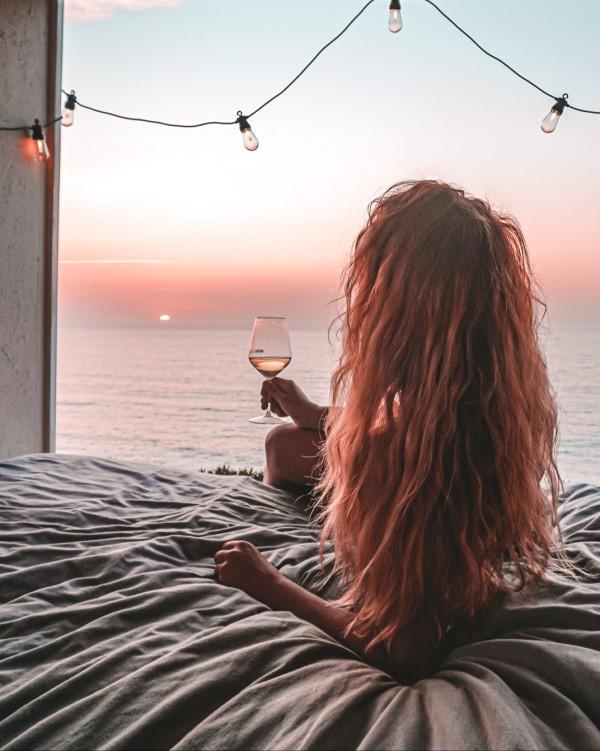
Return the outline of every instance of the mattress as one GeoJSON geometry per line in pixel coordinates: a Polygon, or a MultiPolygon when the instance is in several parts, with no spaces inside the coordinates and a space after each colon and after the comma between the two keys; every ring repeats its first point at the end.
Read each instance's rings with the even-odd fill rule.
{"type": "Polygon", "coordinates": [[[225,540],[250,539],[286,576],[327,598],[336,590],[319,569],[319,534],[302,499],[244,477],[219,477],[85,457],[32,455],[0,463],[0,747],[12,749],[600,749],[600,489],[582,484],[569,488],[559,510],[568,555],[584,573],[576,580],[551,572],[538,590],[518,593],[492,614],[469,642],[452,649],[435,675],[408,687],[399,684],[312,625],[287,612],[272,611],[244,593],[215,582],[212,557],[225,540]]]}

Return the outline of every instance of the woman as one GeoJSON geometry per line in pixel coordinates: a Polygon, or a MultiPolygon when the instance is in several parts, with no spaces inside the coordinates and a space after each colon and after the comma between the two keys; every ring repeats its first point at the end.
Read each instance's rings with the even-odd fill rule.
{"type": "Polygon", "coordinates": [[[560,482],[555,463],[556,408],[537,339],[536,300],[524,237],[515,221],[492,210],[488,204],[436,180],[397,184],[371,205],[368,222],[358,236],[345,278],[345,312],[342,318],[342,354],[333,378],[333,407],[328,411],[310,402],[293,382],[278,378],[264,384],[261,398],[279,413],[291,415],[295,424],[277,428],[268,436],[266,481],[281,487],[309,484],[317,474],[316,453],[321,451],[323,471],[317,487],[325,501],[322,512],[323,541],[331,539],[344,592],[338,602],[327,602],[285,579],[249,542],[227,542],[215,557],[217,578],[224,584],[238,587],[275,609],[288,609],[400,678],[411,682],[433,670],[450,628],[479,617],[500,594],[541,578],[550,561],[560,482]],[[543,479],[548,487],[548,495],[539,486],[543,479]]]}

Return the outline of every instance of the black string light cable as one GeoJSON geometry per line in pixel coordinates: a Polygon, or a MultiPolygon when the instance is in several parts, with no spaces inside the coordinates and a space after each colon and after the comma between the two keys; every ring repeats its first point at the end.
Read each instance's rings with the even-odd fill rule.
{"type": "MultiPolygon", "coordinates": [[[[550,98],[555,100],[555,104],[551,111],[557,113],[556,121],[566,107],[582,113],[600,115],[600,110],[593,110],[576,107],[568,102],[568,93],[558,97],[552,94],[522,74],[504,60],[485,49],[479,42],[457,23],[447,14],[432,0],[423,0],[435,9],[440,15],[469,40],[482,52],[487,56],[498,62],[519,78],[543,94],[550,98]]],[[[392,0],[390,7],[394,4],[392,0]]],[[[550,116],[548,115],[544,120],[550,116]]]]}
{"type": "MultiPolygon", "coordinates": [[[[112,112],[91,107],[76,100],[73,90],[69,96],[66,91],[61,90],[81,107],[102,114],[126,120],[155,124],[169,127],[188,128],[197,128],[209,125],[239,125],[245,147],[252,151],[258,148],[258,141],[251,129],[248,120],[289,90],[314,62],[350,28],[375,0],[368,0],[343,28],[340,32],[320,48],[317,52],[291,81],[279,91],[245,116],[240,110],[235,121],[211,121],[189,124],[174,123],[151,119],[127,116],[112,112]]],[[[487,50],[470,34],[447,14],[432,0],[424,0],[458,31],[468,39],[484,54],[502,65],[520,79],[554,101],[552,108],[542,122],[542,130],[547,133],[553,132],[558,124],[558,120],[566,107],[582,113],[600,115],[600,111],[580,108],[568,103],[568,94],[557,96],[544,89],[533,81],[522,74],[503,59],[487,50]]],[[[395,33],[402,30],[403,24],[401,13],[401,4],[399,0],[391,0],[389,6],[388,29],[395,33]]]]}
{"type": "MultiPolygon", "coordinates": [[[[89,105],[85,104],[76,98],[74,103],[79,107],[100,114],[128,121],[139,122],[153,124],[167,127],[191,129],[203,127],[209,125],[235,125],[238,120],[226,121],[211,121],[189,124],[175,123],[139,117],[129,116],[105,110],[99,109],[89,105]]],[[[61,89],[62,93],[68,96],[74,96],[74,92],[68,93],[63,89],[61,89]]]]}
{"type": "Polygon", "coordinates": [[[338,40],[358,19],[375,0],[369,0],[344,27],[341,31],[323,46],[319,50],[294,78],[282,89],[250,113],[247,117],[252,117],[287,91],[308,69],[317,59],[320,55],[338,40]]]}
{"type": "MultiPolygon", "coordinates": [[[[237,112],[235,120],[212,120],[196,123],[176,123],[140,117],[135,117],[97,108],[81,102],[76,96],[73,90],[69,93],[61,89],[67,98],[61,115],[42,125],[37,119],[29,128],[31,136],[37,145],[37,153],[40,158],[47,158],[48,152],[43,133],[44,129],[62,120],[62,124],[66,126],[73,125],[75,106],[103,115],[128,121],[139,122],[174,128],[198,128],[212,125],[229,126],[238,125],[241,132],[245,148],[253,152],[258,146],[258,141],[250,126],[249,119],[258,113],[289,90],[325,51],[347,32],[350,28],[375,0],[368,0],[343,28],[340,32],[319,49],[309,61],[289,83],[246,116],[241,110],[237,112]]],[[[514,75],[544,95],[554,100],[554,104],[542,122],[542,130],[548,134],[554,131],[565,108],[587,114],[600,115],[600,110],[584,109],[571,104],[566,93],[556,96],[525,76],[504,60],[486,49],[470,34],[447,14],[432,0],[424,0],[458,31],[474,44],[482,53],[501,64],[514,75]]],[[[389,6],[388,28],[393,34],[403,29],[400,0],[391,0],[389,6]]],[[[28,126],[0,126],[0,131],[23,131],[28,126]]]]}
{"type": "Polygon", "coordinates": [[[293,79],[280,90],[247,115],[243,115],[242,111],[238,111],[236,119],[231,121],[220,121],[214,120],[188,124],[168,122],[146,118],[128,116],[106,110],[102,110],[83,103],[76,96],[73,90],[69,95],[63,88],[61,92],[69,97],[75,97],[70,101],[80,107],[101,114],[125,120],[159,125],[167,127],[182,128],[198,128],[210,125],[218,125],[227,126],[238,125],[242,134],[245,147],[253,152],[258,146],[258,141],[251,129],[248,120],[281,96],[296,83],[301,76],[312,66],[314,62],[350,28],[375,0],[368,0],[343,28],[343,29],[324,45],[318,51],[293,79]]]}
{"type": "Polygon", "coordinates": [[[31,126],[1,126],[0,131],[8,131],[10,132],[25,131],[35,144],[34,156],[33,157],[35,161],[45,161],[50,158],[50,154],[44,133],[45,129],[55,124],[63,119],[62,115],[50,120],[42,125],[37,117],[31,126]]]}
{"type": "Polygon", "coordinates": [[[42,125],[37,118],[31,126],[24,125],[14,126],[0,126],[0,131],[15,131],[32,130],[35,124],[42,128],[45,129],[49,127],[62,120],[62,114],[42,125]]]}

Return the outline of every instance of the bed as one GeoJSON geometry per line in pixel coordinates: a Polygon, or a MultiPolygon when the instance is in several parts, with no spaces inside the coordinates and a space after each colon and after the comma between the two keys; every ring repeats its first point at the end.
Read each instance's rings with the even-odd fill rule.
{"type": "Polygon", "coordinates": [[[211,557],[226,539],[249,539],[292,579],[324,596],[334,596],[335,582],[324,581],[318,562],[318,530],[311,524],[304,500],[244,477],[218,477],[84,457],[32,455],[0,463],[0,747],[8,749],[600,749],[600,489],[584,485],[570,487],[560,508],[567,551],[588,576],[576,582],[550,574],[539,592],[517,594],[487,621],[473,641],[454,648],[435,676],[411,686],[400,685],[313,626],[286,612],[273,612],[243,593],[215,582],[211,557]]]}

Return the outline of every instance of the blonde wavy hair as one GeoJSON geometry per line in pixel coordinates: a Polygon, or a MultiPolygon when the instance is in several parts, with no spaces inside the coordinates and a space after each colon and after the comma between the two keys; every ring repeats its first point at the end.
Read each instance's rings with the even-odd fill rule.
{"type": "Polygon", "coordinates": [[[322,510],[322,541],[332,540],[344,592],[338,603],[352,606],[357,614],[352,627],[370,638],[369,649],[380,643],[389,646],[399,630],[421,615],[434,618],[441,636],[454,620],[478,616],[497,594],[540,578],[548,566],[561,484],[554,457],[558,415],[537,336],[539,307],[524,238],[516,220],[493,211],[488,203],[438,181],[413,181],[396,184],[370,205],[368,222],[358,235],[345,277],[345,311],[341,317],[342,354],[332,382],[333,402],[323,449],[324,473],[318,487],[327,501],[322,510]]]}

